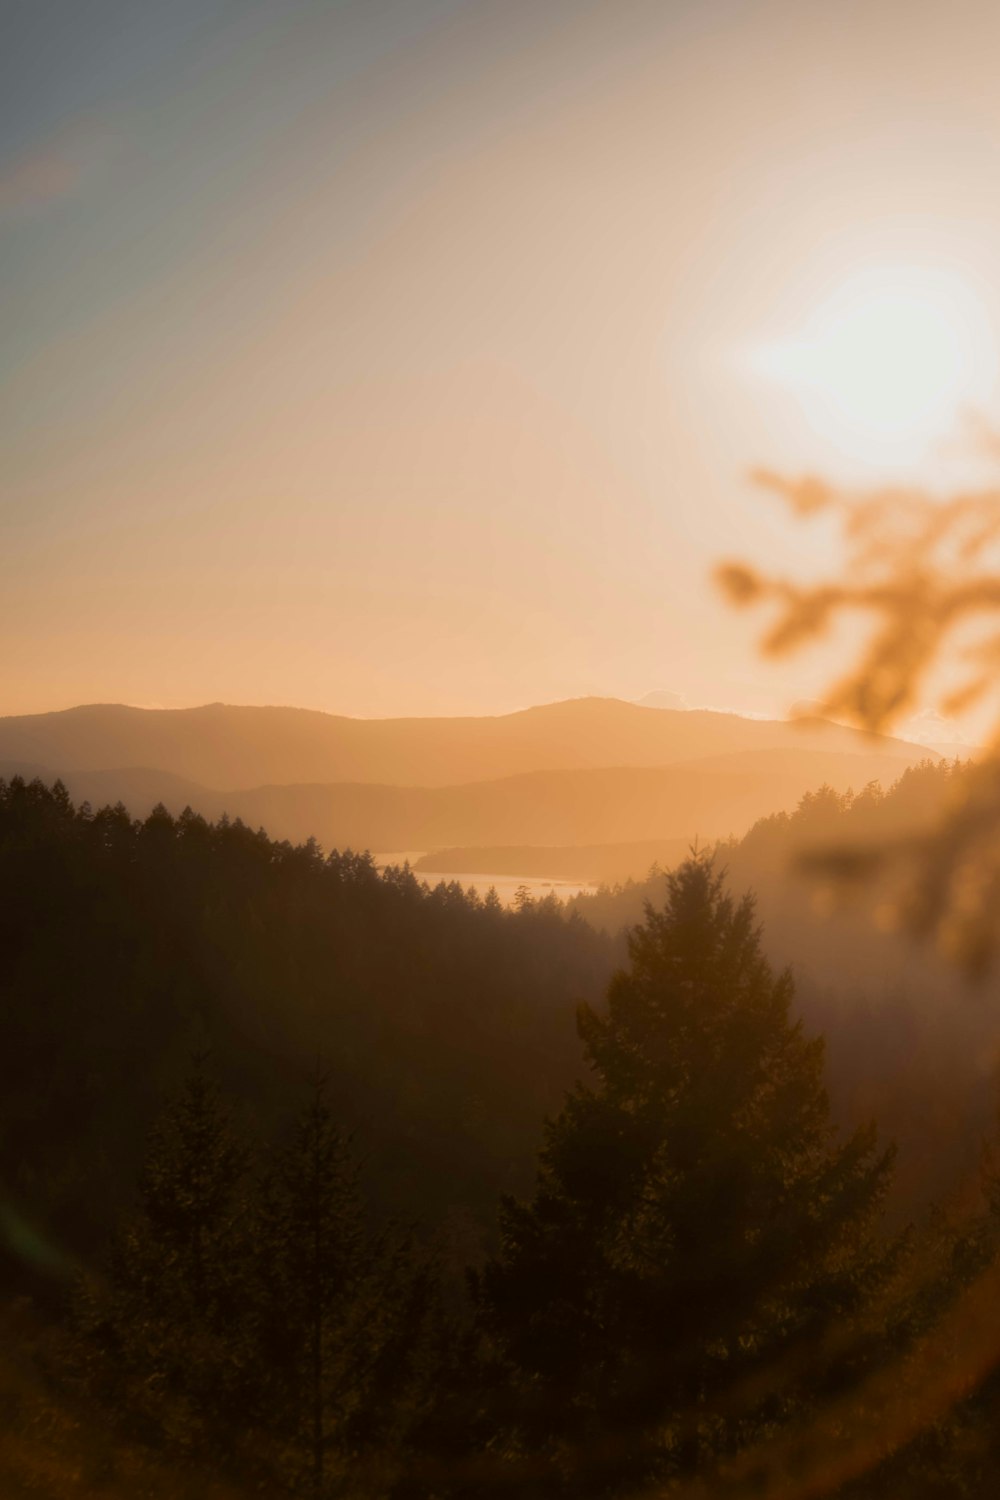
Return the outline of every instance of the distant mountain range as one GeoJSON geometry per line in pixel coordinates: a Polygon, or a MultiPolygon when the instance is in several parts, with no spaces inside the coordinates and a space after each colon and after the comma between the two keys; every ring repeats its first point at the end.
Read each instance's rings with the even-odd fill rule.
{"type": "Polygon", "coordinates": [[[97,804],[121,800],[138,816],[160,801],[177,813],[187,804],[209,817],[226,812],[276,836],[300,840],[314,834],[324,845],[385,851],[440,849],[445,846],[584,845],[739,835],[759,816],[793,806],[805,792],[827,782],[841,790],[878,778],[888,785],[908,765],[935,755],[924,747],[886,737],[864,738],[847,728],[820,720],[792,723],[747,719],[732,714],[641,707],[611,699],[581,699],[494,718],[359,720],[294,709],[214,706],[185,710],[157,710],[98,705],[42,715],[0,719],[0,774],[64,778],[74,798],[97,804]]]}
{"type": "Polygon", "coordinates": [[[759,720],[705,710],[673,710],[636,705],[613,699],[585,698],[537,707],[494,718],[356,719],[296,708],[213,705],[181,710],[145,709],[116,705],[94,705],[39,715],[0,718],[0,759],[82,772],[148,766],[222,791],[271,784],[350,782],[435,787],[490,780],[535,771],[661,766],[713,755],[759,750],[819,750],[897,758],[905,763],[928,753],[921,747],[888,737],[864,738],[851,729],[819,719],[786,722],[759,720]]]}

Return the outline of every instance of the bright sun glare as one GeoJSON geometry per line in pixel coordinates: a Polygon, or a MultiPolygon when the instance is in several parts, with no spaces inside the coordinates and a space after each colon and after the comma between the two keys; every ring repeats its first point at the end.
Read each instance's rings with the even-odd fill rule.
{"type": "Polygon", "coordinates": [[[951,434],[963,410],[991,408],[997,376],[995,337],[988,312],[971,285],[954,273],[912,267],[865,271],[850,278],[812,313],[795,336],[759,346],[750,357],[753,370],[785,387],[794,396],[808,425],[822,440],[835,444],[851,458],[874,462],[916,459],[927,446],[951,434]]]}

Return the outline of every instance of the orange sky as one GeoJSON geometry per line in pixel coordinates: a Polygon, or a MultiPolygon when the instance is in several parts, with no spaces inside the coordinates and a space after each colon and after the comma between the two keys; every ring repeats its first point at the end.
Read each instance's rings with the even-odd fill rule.
{"type": "MultiPolygon", "coordinates": [[[[292,703],[363,715],[487,712],[591,692],[633,697],[666,686],[694,703],[773,713],[825,686],[821,658],[761,666],[744,618],[730,615],[706,581],[717,557],[738,553],[783,566],[819,567],[823,550],[743,482],[751,462],[873,477],[879,466],[787,391],[748,374],[745,351],[784,338],[864,267],[923,266],[970,287],[992,347],[1000,250],[1000,8],[984,3],[575,3],[396,0],[338,5],[180,0],[173,7],[109,0],[82,9],[66,1],[16,19],[1,76],[0,259],[6,332],[0,369],[5,466],[0,584],[0,713],[36,711],[84,701],[292,703]]],[[[914,465],[943,466],[939,448],[914,444],[914,465]]]]}

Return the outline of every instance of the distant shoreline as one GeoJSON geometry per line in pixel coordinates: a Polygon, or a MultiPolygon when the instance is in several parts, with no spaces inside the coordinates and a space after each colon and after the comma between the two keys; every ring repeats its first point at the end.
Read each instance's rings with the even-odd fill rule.
{"type": "Polygon", "coordinates": [[[694,839],[688,838],[665,838],[632,842],[574,846],[545,846],[523,845],[481,847],[470,846],[445,848],[425,854],[412,862],[415,873],[448,875],[458,871],[466,875],[496,874],[529,879],[583,882],[610,882],[644,878],[653,864],[670,867],[684,858],[694,839]]]}

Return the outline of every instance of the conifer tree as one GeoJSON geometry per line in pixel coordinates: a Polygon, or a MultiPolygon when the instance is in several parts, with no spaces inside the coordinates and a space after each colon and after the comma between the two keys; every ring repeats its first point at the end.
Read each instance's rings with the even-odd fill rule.
{"type": "Polygon", "coordinates": [[[509,1405],[494,1444],[518,1461],[521,1493],[614,1494],[708,1470],[718,1458],[752,1442],[850,1376],[857,1351],[824,1358],[822,1340],[860,1307],[887,1273],[890,1254],[876,1227],[891,1168],[891,1152],[878,1150],[873,1127],[837,1143],[822,1080],[823,1041],[808,1039],[790,1016],[792,977],[773,974],[761,951],[751,896],[735,904],[709,859],[695,856],[668,877],[667,902],[629,936],[629,967],[612,978],[604,1014],[582,1006],[577,1022],[593,1081],[578,1085],[546,1130],[533,1200],[502,1202],[500,1252],[473,1281],[481,1330],[506,1374],[509,1405]]]}
{"type": "Polygon", "coordinates": [[[252,1373],[245,1317],[250,1258],[247,1182],[248,1151],[236,1134],[216,1083],[201,1059],[154,1126],[140,1180],[137,1209],[114,1241],[107,1277],[87,1283],[80,1296],[85,1373],[90,1390],[130,1426],[135,1435],[181,1460],[189,1458],[200,1467],[232,1468],[239,1425],[234,1418],[244,1407],[252,1373]]]}
{"type": "Polygon", "coordinates": [[[384,1494],[406,1434],[429,1396],[423,1363],[429,1356],[427,1333],[433,1306],[432,1277],[415,1262],[406,1239],[390,1230],[376,1231],[368,1225],[350,1140],[338,1127],[327,1102],[325,1079],[318,1075],[311,1100],[260,1187],[256,1233],[258,1367],[261,1374],[262,1422],[269,1430],[279,1480],[293,1491],[316,1500],[335,1494],[384,1494]]]}

